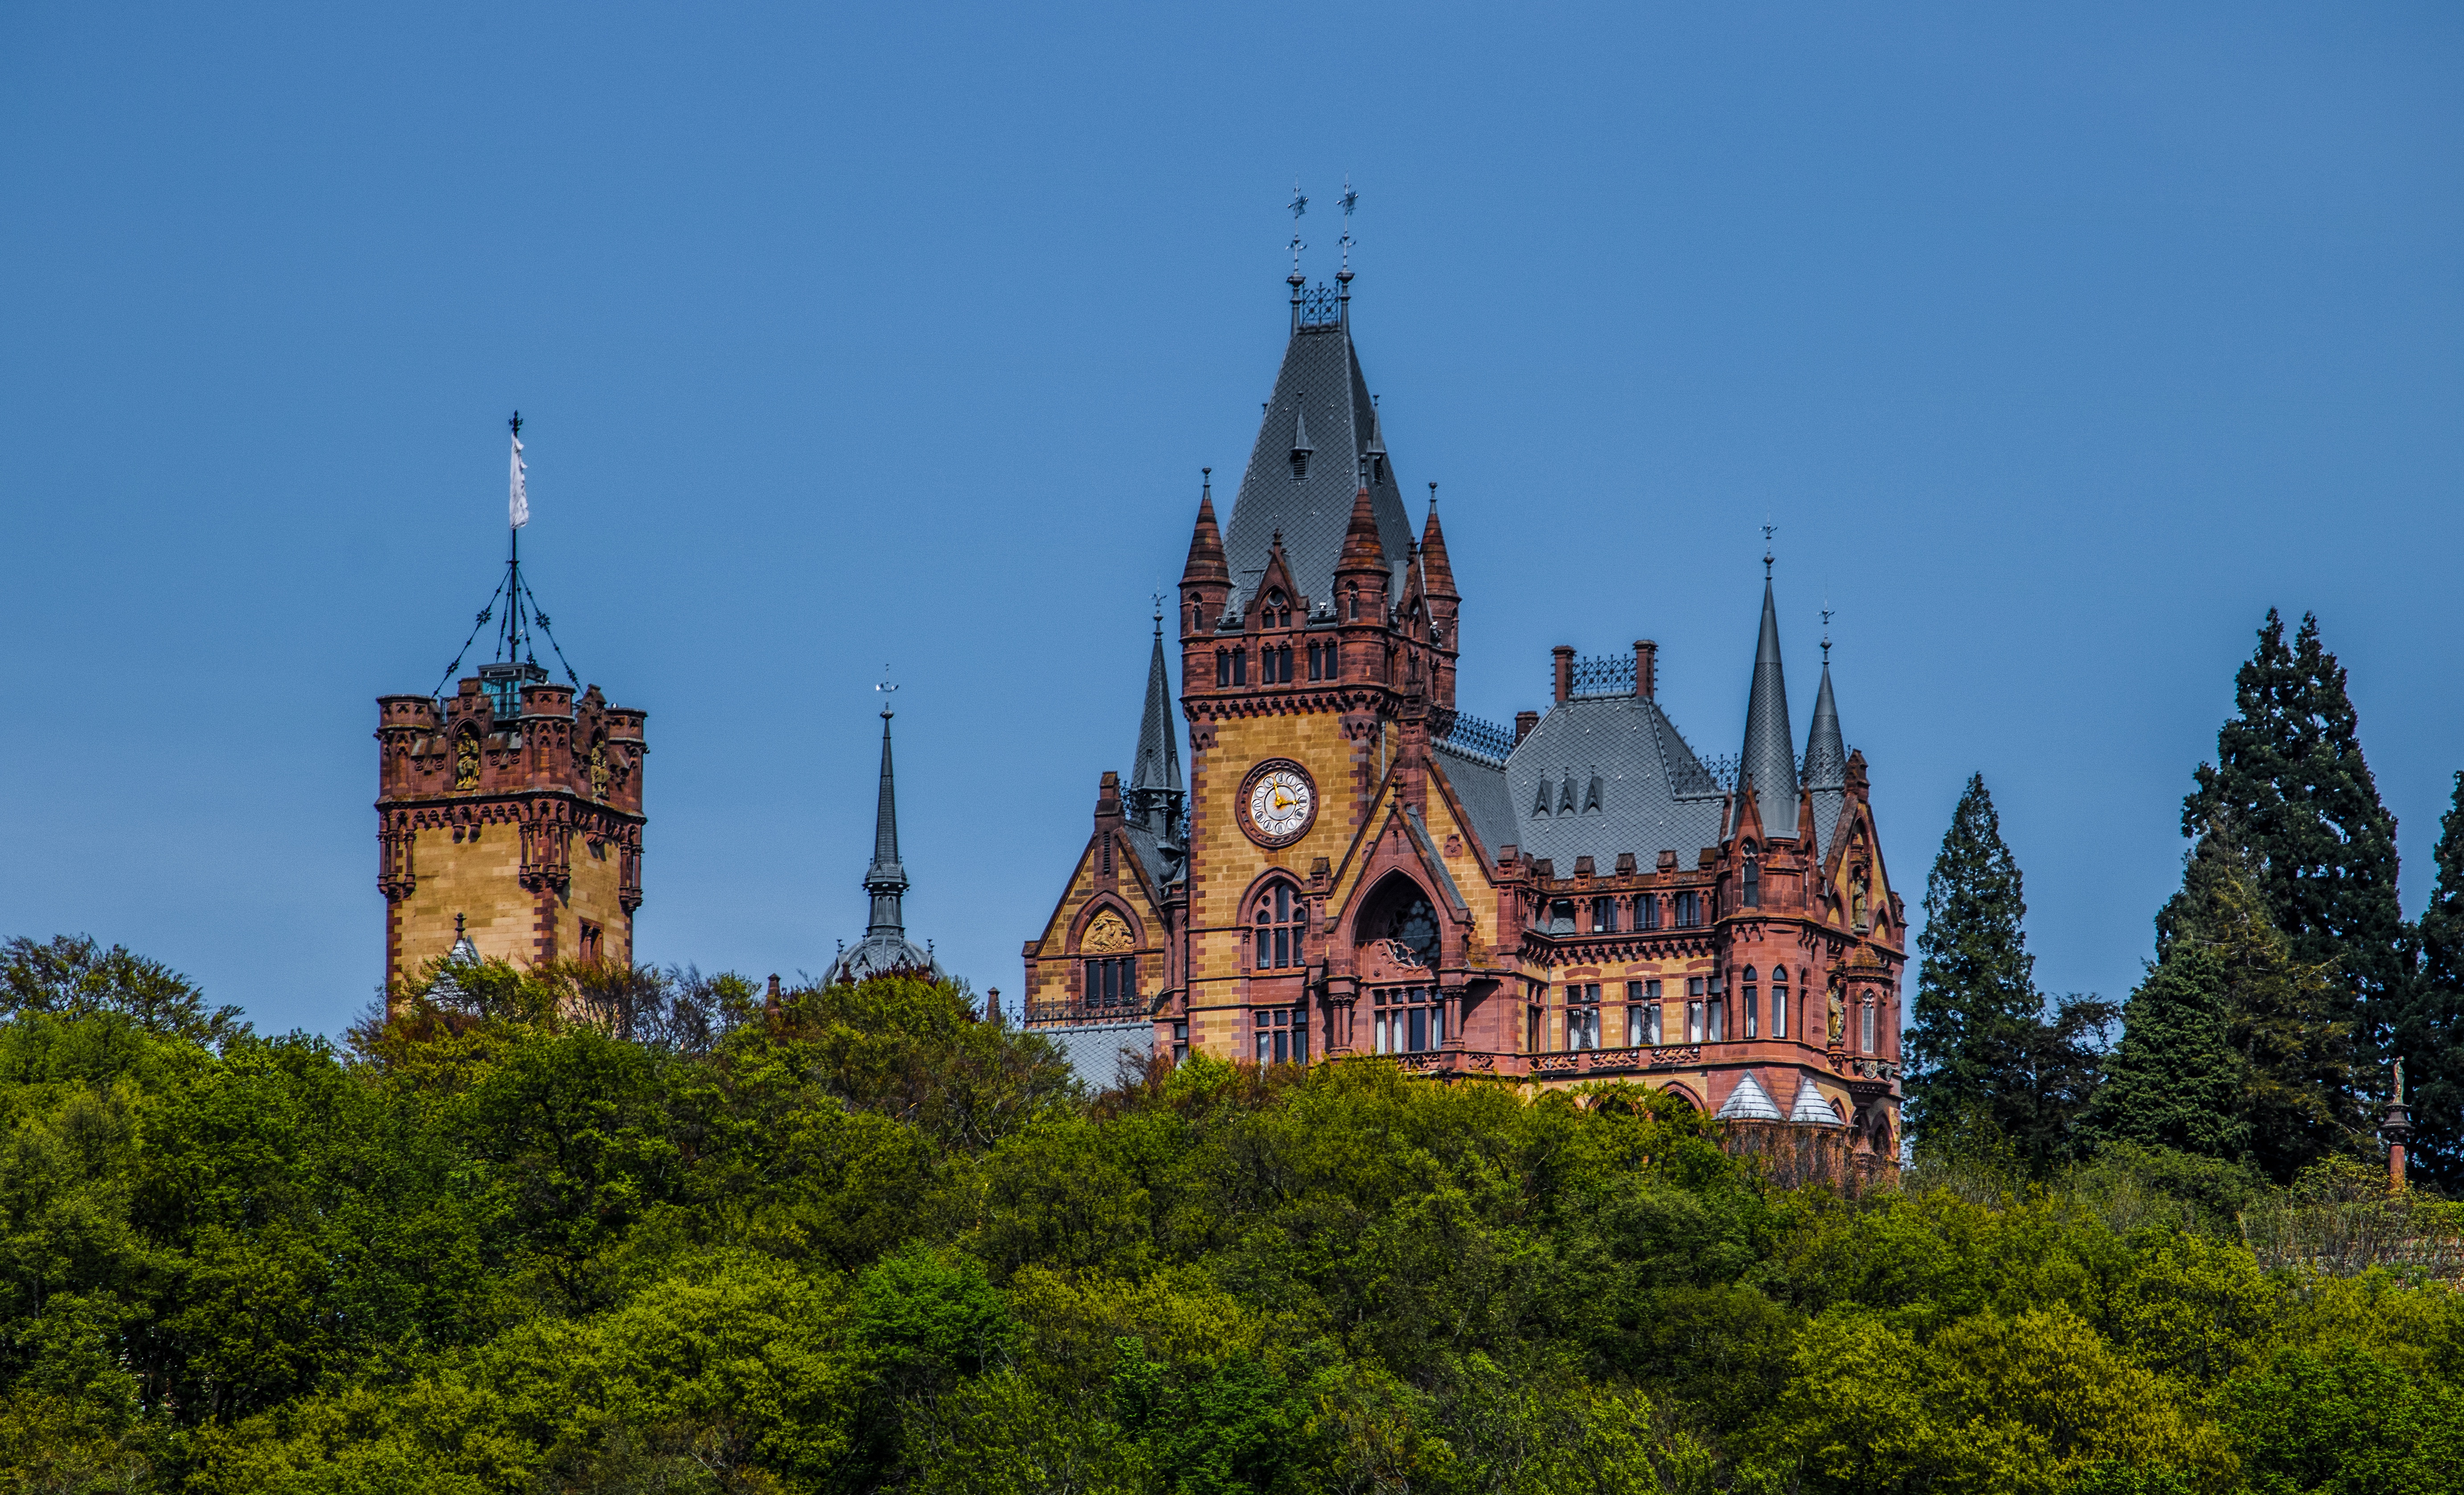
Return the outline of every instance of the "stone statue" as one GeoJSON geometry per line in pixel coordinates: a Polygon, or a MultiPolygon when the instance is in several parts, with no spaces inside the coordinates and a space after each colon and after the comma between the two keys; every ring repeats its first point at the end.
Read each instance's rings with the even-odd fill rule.
{"type": "Polygon", "coordinates": [[[1830,1043],[1835,1045],[1840,1043],[1844,1034],[1844,1006],[1840,992],[1836,987],[1828,994],[1828,1035],[1830,1043]]]}

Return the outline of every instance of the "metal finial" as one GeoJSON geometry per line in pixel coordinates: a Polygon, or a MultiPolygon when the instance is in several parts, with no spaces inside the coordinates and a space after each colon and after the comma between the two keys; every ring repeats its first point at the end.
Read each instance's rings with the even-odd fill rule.
{"type": "Polygon", "coordinates": [[[457,940],[465,934],[465,913],[457,912],[456,918],[456,929],[457,940]]]}
{"type": "Polygon", "coordinates": [[[1202,482],[1202,497],[1211,498],[1211,467],[1201,467],[1202,482]]]}
{"type": "Polygon", "coordinates": [[[1159,588],[1153,593],[1154,612],[1153,616],[1155,626],[1155,631],[1158,637],[1160,632],[1160,622],[1164,592],[1159,588]]]}
{"type": "Polygon", "coordinates": [[[1771,580],[1774,557],[1772,546],[1772,540],[1777,529],[1775,524],[1768,521],[1761,527],[1766,540],[1766,553],[1763,559],[1766,568],[1766,580],[1771,580]]]}
{"type": "Polygon", "coordinates": [[[513,435],[518,437],[523,423],[517,408],[510,418],[509,425],[513,435]]]}
{"type": "Polygon", "coordinates": [[[1301,191],[1299,179],[1296,177],[1291,200],[1287,206],[1295,220],[1294,231],[1290,245],[1293,257],[1291,283],[1298,286],[1301,282],[1300,253],[1305,247],[1299,232],[1299,221],[1305,214],[1309,199],[1301,191]]]}
{"type": "Polygon", "coordinates": [[[1430,510],[1434,512],[1437,502],[1438,482],[1434,480],[1428,481],[1430,510]]]}
{"type": "Polygon", "coordinates": [[[1353,275],[1349,267],[1349,253],[1354,242],[1350,230],[1351,216],[1356,205],[1358,195],[1346,174],[1343,194],[1339,200],[1344,215],[1344,232],[1341,240],[1342,261],[1337,281],[1347,283],[1353,275]]]}
{"type": "Polygon", "coordinates": [[[882,706],[880,714],[886,721],[893,715],[892,699],[894,693],[900,687],[890,679],[891,666],[886,663],[884,669],[884,678],[872,688],[881,694],[882,706]]]}
{"type": "Polygon", "coordinates": [[[1829,605],[1826,598],[1825,605],[1820,610],[1820,615],[1823,626],[1823,633],[1820,646],[1823,651],[1824,662],[1827,667],[1829,649],[1833,647],[1828,629],[1835,611],[1829,605]]]}

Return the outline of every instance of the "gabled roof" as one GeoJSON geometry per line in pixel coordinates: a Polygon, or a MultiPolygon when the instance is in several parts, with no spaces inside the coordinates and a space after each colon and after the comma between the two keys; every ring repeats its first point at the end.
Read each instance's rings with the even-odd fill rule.
{"type": "Polygon", "coordinates": [[[1280,531],[1295,584],[1314,610],[1331,605],[1333,573],[1356,493],[1366,476],[1390,579],[1390,597],[1399,595],[1402,564],[1412,543],[1409,522],[1390,461],[1379,447],[1374,472],[1368,472],[1378,422],[1347,324],[1298,325],[1291,335],[1232,511],[1224,547],[1233,583],[1227,610],[1241,612],[1265,571],[1272,537],[1280,531]],[[1294,451],[1309,451],[1303,475],[1294,478],[1294,451]]]}

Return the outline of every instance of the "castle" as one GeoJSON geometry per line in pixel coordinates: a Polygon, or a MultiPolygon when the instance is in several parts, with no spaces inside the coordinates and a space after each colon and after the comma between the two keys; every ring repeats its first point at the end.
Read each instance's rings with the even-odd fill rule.
{"type": "Polygon", "coordinates": [[[1655,699],[1656,645],[1602,660],[1553,650],[1550,710],[1523,712],[1509,730],[1455,709],[1462,605],[1434,495],[1417,541],[1352,334],[1349,267],[1331,290],[1290,276],[1289,340],[1226,525],[1203,486],[1172,618],[1182,685],[1176,701],[1159,614],[1130,780],[1101,776],[1090,831],[1045,927],[1024,945],[1023,1021],[1064,1042],[1085,1072],[1093,1054],[1199,1051],[1267,1065],[1376,1053],[1427,1076],[1490,1076],[1551,1088],[1608,1078],[1639,1081],[1731,1120],[1841,1129],[1859,1154],[1897,1155],[1903,910],[1884,872],[1862,757],[1846,751],[1826,657],[1803,753],[1793,743],[1769,559],[1739,759],[1705,761],[1655,699]],[[1187,783],[1176,738],[1187,723],[1187,783]]]}
{"type": "MultiPolygon", "coordinates": [[[[1490,1077],[1539,1088],[1634,1080],[1731,1121],[1830,1130],[1869,1158],[1897,1154],[1904,911],[1884,871],[1862,757],[1846,750],[1826,655],[1803,751],[1793,740],[1769,556],[1739,757],[1705,761],[1655,698],[1656,645],[1602,660],[1553,650],[1550,710],[1521,712],[1510,729],[1456,710],[1462,605],[1434,495],[1417,540],[1352,335],[1349,267],[1331,291],[1290,276],[1289,341],[1226,525],[1204,483],[1172,616],[1182,687],[1176,698],[1159,608],[1131,776],[1101,775],[1090,833],[1042,932],[1024,944],[1023,1022],[1058,1040],[1084,1075],[1102,1083],[1115,1056],[1199,1051],[1267,1066],[1375,1054],[1432,1078],[1490,1077]]],[[[642,882],[644,714],[551,680],[530,645],[547,627],[520,577],[521,472],[517,426],[513,555],[481,627],[504,605],[496,657],[448,695],[380,696],[380,872],[389,992],[452,950],[530,964],[564,957],[629,962],[642,882]]],[[[828,980],[939,967],[905,937],[890,729],[885,708],[867,935],[831,963],[828,980]]]]}

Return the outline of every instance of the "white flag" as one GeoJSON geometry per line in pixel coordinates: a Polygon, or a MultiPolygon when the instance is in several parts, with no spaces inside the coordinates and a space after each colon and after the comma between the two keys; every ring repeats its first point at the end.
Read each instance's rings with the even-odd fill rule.
{"type": "Polygon", "coordinates": [[[511,528],[517,529],[526,526],[529,517],[525,480],[526,467],[522,456],[523,445],[516,435],[512,440],[509,501],[509,520],[511,528]]]}

